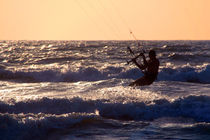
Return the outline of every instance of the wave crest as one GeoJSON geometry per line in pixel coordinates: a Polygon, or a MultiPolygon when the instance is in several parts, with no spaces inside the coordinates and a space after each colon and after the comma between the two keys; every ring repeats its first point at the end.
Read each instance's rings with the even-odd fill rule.
{"type": "Polygon", "coordinates": [[[210,82],[210,65],[207,65],[207,66],[201,69],[199,69],[187,66],[185,67],[173,69],[174,68],[163,68],[160,72],[158,78],[159,80],[174,81],[190,82],[201,83],[209,84],[210,82]]]}
{"type": "MultiPolygon", "coordinates": [[[[17,71],[15,72],[3,69],[0,69],[0,79],[3,80],[11,80],[27,82],[67,82],[88,81],[92,81],[105,80],[114,78],[121,79],[136,79],[144,75],[141,72],[138,68],[132,68],[128,70],[127,70],[123,67],[112,67],[110,66],[103,69],[96,68],[94,67],[80,68],[76,71],[67,70],[63,72],[56,70],[48,70],[36,72],[27,72],[17,71]]],[[[171,81],[192,82],[209,84],[210,82],[210,65],[208,65],[202,68],[198,68],[190,66],[181,67],[177,68],[161,68],[158,76],[158,80],[165,81],[171,81]]]]}
{"type": "Polygon", "coordinates": [[[2,102],[0,104],[0,109],[1,107],[0,113],[8,113],[12,114],[25,113],[23,114],[29,113],[33,113],[38,114],[36,113],[54,114],[58,115],[70,113],[94,113],[97,109],[100,115],[100,116],[108,118],[124,120],[151,120],[163,117],[184,117],[191,118],[198,121],[210,122],[210,97],[202,95],[203,96],[195,96],[191,95],[186,97],[179,98],[173,101],[170,101],[166,99],[161,99],[155,100],[149,104],[145,102],[129,102],[131,103],[112,102],[106,99],[90,100],[85,100],[80,98],[64,99],[53,99],[45,98],[37,100],[27,101],[18,102],[13,104],[13,105],[2,102]]]}

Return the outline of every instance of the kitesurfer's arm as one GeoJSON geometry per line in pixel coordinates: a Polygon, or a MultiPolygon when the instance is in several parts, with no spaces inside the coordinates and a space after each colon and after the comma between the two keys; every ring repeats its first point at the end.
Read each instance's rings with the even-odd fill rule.
{"type": "MultiPolygon", "coordinates": [[[[136,59],[132,59],[133,63],[140,69],[143,70],[147,68],[147,65],[145,65],[145,62],[144,63],[144,65],[141,65],[136,62],[136,59]]],[[[145,57],[146,56],[142,56],[145,58],[142,59],[145,59],[144,61],[146,61],[146,58],[145,57]]],[[[147,61],[146,63],[147,64],[147,61]]]]}
{"type": "Polygon", "coordinates": [[[145,68],[148,66],[148,61],[147,63],[146,58],[144,54],[142,52],[141,55],[142,56],[145,68]]]}

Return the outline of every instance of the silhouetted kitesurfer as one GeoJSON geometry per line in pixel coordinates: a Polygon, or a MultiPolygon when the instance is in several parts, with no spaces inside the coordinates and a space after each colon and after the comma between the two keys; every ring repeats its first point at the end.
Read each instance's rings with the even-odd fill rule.
{"type": "Polygon", "coordinates": [[[140,86],[149,85],[153,83],[157,78],[159,66],[159,61],[156,57],[156,52],[154,50],[150,50],[149,54],[149,58],[151,58],[147,61],[145,56],[144,53],[142,53],[139,55],[143,57],[143,63],[144,61],[143,65],[138,64],[136,60],[137,59],[132,59],[132,62],[140,69],[141,69],[144,74],[144,76],[129,84],[131,85],[128,86],[140,86]]]}

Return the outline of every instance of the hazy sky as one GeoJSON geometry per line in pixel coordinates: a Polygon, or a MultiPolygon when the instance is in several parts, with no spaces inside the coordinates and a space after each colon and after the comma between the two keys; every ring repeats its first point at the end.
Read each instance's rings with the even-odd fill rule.
{"type": "Polygon", "coordinates": [[[204,40],[210,40],[210,0],[0,0],[0,40],[78,40],[128,40],[133,39],[129,31],[130,30],[133,32],[137,39],[144,40],[175,40],[179,39],[204,40]]]}

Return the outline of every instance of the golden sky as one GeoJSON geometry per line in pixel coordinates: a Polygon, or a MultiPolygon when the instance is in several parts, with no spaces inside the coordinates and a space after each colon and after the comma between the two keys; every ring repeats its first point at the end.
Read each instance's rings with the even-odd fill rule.
{"type": "Polygon", "coordinates": [[[128,40],[133,39],[128,30],[131,30],[137,39],[144,40],[210,40],[210,0],[0,0],[0,40],[128,40]]]}

